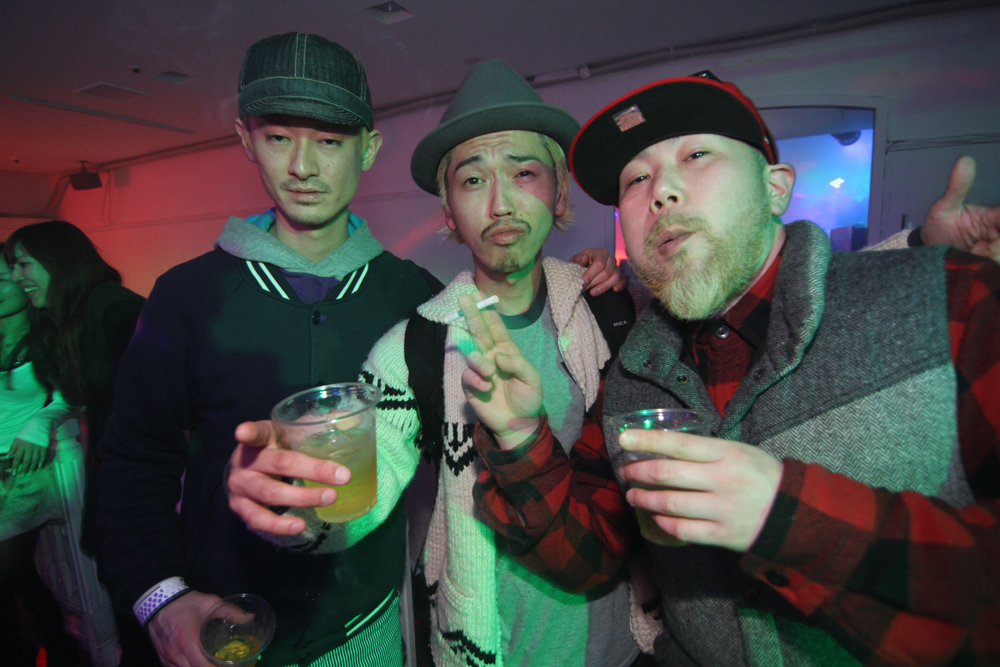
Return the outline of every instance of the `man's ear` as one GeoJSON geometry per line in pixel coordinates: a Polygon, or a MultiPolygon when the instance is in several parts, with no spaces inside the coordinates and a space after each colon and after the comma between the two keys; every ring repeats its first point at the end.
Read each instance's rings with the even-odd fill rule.
{"type": "Polygon", "coordinates": [[[378,152],[382,145],[383,140],[379,130],[373,130],[369,132],[364,131],[363,137],[364,143],[362,158],[362,171],[369,171],[374,162],[378,152]]]}
{"type": "Polygon", "coordinates": [[[795,177],[795,170],[790,164],[779,163],[774,165],[768,165],[768,180],[770,196],[770,204],[772,215],[779,216],[785,213],[790,203],[795,177]]]}
{"type": "Polygon", "coordinates": [[[442,209],[445,219],[446,224],[449,229],[453,231],[457,231],[457,225],[453,217],[449,206],[443,205],[442,209]]]}
{"type": "Polygon", "coordinates": [[[235,120],[235,128],[237,135],[241,138],[241,143],[248,159],[252,162],[256,163],[257,161],[251,142],[250,135],[249,118],[245,123],[243,119],[239,118],[235,120]]]}
{"type": "Polygon", "coordinates": [[[557,218],[565,214],[568,206],[569,186],[569,178],[561,179],[561,181],[557,188],[555,205],[554,210],[554,217],[557,218]]]}

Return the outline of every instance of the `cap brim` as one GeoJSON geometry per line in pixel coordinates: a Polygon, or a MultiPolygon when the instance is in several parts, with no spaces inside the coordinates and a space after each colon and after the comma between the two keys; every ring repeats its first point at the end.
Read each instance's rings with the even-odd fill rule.
{"type": "Polygon", "coordinates": [[[411,175],[420,188],[432,194],[438,195],[437,171],[441,158],[452,148],[469,139],[494,132],[514,130],[534,131],[551,137],[568,153],[580,124],[566,111],[544,103],[528,103],[520,102],[474,111],[452,119],[440,125],[421,140],[414,151],[411,161],[411,175]]]}
{"type": "Polygon", "coordinates": [[[279,114],[314,119],[333,124],[364,127],[370,130],[374,127],[360,116],[343,107],[333,105],[328,101],[303,98],[271,98],[256,101],[245,106],[240,110],[240,117],[244,118],[252,116],[273,115],[279,114]]]}

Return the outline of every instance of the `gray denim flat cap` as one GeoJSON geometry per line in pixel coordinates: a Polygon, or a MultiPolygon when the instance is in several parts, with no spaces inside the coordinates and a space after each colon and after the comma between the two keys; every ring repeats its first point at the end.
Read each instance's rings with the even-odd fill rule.
{"type": "Polygon", "coordinates": [[[411,174],[418,186],[431,194],[438,195],[437,170],[442,157],[452,148],[469,139],[494,132],[510,130],[525,130],[538,132],[554,139],[567,154],[580,124],[566,111],[544,103],[536,91],[503,60],[493,60],[473,65],[456,96],[444,113],[439,126],[429,133],[417,146],[411,160],[411,174]]]}
{"type": "Polygon", "coordinates": [[[240,76],[238,98],[240,118],[271,114],[283,114],[311,118],[331,123],[365,127],[371,131],[374,125],[370,92],[364,70],[355,56],[342,46],[317,35],[298,33],[287,33],[266,38],[252,45],[245,55],[240,76]]]}

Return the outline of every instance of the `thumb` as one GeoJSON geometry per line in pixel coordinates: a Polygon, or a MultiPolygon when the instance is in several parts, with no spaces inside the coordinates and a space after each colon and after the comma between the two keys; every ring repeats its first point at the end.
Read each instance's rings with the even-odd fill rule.
{"type": "Polygon", "coordinates": [[[975,180],[976,172],[976,160],[968,155],[958,159],[953,167],[945,194],[938,203],[942,208],[951,209],[959,209],[963,204],[965,199],[975,180]]]}
{"type": "Polygon", "coordinates": [[[241,444],[252,447],[265,447],[271,444],[277,444],[276,433],[270,421],[259,421],[255,422],[244,422],[238,425],[235,431],[235,439],[241,444]]]}

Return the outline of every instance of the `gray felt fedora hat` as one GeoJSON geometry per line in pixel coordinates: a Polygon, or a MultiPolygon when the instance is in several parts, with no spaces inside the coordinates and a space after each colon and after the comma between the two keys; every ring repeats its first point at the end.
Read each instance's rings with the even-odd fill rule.
{"type": "Polygon", "coordinates": [[[293,32],[266,38],[252,45],[246,53],[241,71],[238,92],[239,116],[243,118],[257,115],[284,114],[315,119],[330,123],[373,128],[373,114],[370,92],[364,70],[354,55],[347,49],[318,35],[293,32]]]}
{"type": "Polygon", "coordinates": [[[579,123],[566,111],[544,103],[536,91],[503,60],[493,60],[473,65],[456,96],[442,116],[441,123],[418,144],[411,159],[411,175],[422,189],[432,194],[438,195],[437,171],[441,158],[453,147],[469,139],[494,132],[509,130],[525,130],[534,131],[552,137],[568,155],[574,136],[579,129],[579,123]]]}

